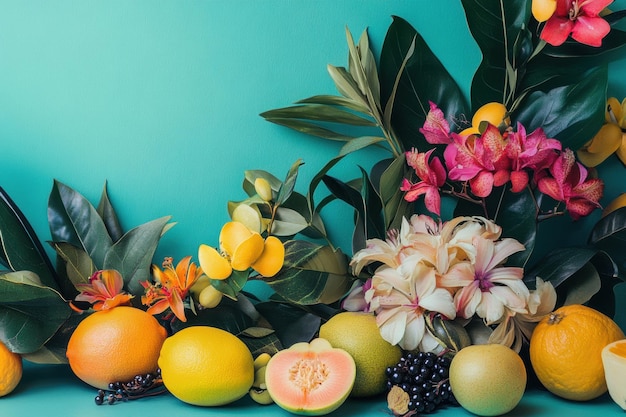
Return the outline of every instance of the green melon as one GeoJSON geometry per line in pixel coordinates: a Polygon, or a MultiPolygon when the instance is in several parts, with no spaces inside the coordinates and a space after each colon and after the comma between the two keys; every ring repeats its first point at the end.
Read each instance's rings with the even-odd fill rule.
{"type": "Polygon", "coordinates": [[[324,339],[318,338],[308,343],[304,342],[295,344],[289,348],[280,351],[273,355],[266,366],[265,379],[266,388],[274,402],[282,408],[294,414],[318,416],[330,413],[340,407],[345,402],[351,391],[356,377],[356,365],[350,354],[341,349],[333,348],[329,342],[324,339]]]}

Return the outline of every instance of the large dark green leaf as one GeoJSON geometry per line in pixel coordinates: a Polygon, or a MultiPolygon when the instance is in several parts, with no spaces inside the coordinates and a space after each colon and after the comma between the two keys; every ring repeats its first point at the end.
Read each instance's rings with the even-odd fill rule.
{"type": "Polygon", "coordinates": [[[498,102],[506,105],[506,93],[510,88],[515,80],[506,81],[507,73],[511,70],[510,65],[514,63],[516,41],[529,20],[530,14],[530,2],[526,0],[462,0],[468,25],[471,33],[482,53],[483,58],[473,77],[471,89],[471,97],[472,107],[474,111],[484,104],[491,102],[498,102]]]}
{"type": "Polygon", "coordinates": [[[100,201],[97,208],[98,213],[102,219],[113,242],[115,242],[121,238],[123,234],[123,231],[116,213],[110,201],[107,190],[107,186],[105,182],[100,201]]]}
{"type": "Polygon", "coordinates": [[[103,267],[106,254],[113,242],[102,219],[94,207],[82,195],[66,185],[55,180],[48,202],[48,220],[51,232],[52,240],[56,242],[67,242],[75,246],[84,248],[99,269],[103,267]]]}
{"type": "Polygon", "coordinates": [[[36,235],[32,227],[19,208],[11,199],[5,191],[0,186],[0,259],[7,267],[14,271],[25,270],[32,271],[39,277],[43,284],[52,288],[59,289],[56,273],[40,241],[36,235]]]}
{"type": "Polygon", "coordinates": [[[407,166],[404,154],[390,160],[382,160],[373,167],[370,175],[380,197],[383,209],[384,223],[385,230],[394,229],[399,229],[403,217],[410,217],[412,210],[412,205],[404,199],[404,192],[400,190],[402,179],[408,177],[408,164],[407,166]]]}
{"type": "Polygon", "coordinates": [[[298,342],[309,342],[316,334],[319,330],[321,322],[321,318],[316,315],[289,304],[269,301],[257,304],[257,309],[261,314],[271,325],[283,346],[288,347],[298,342]]]}
{"type": "Polygon", "coordinates": [[[172,321],[172,330],[176,332],[190,326],[208,326],[220,328],[236,335],[255,324],[253,320],[236,306],[235,302],[224,299],[217,307],[210,309],[197,310],[197,314],[188,314],[186,323],[179,320],[172,321]]]}
{"type": "Polygon", "coordinates": [[[166,216],[143,224],[132,229],[122,236],[107,252],[103,263],[102,269],[116,269],[122,276],[129,292],[135,294],[144,292],[140,282],[150,279],[150,268],[157,246],[162,235],[166,229],[170,216],[166,216]]]}
{"type": "Polygon", "coordinates": [[[352,278],[348,272],[348,258],[338,250],[334,250],[330,247],[302,240],[292,240],[285,242],[285,262],[282,271],[274,277],[266,281],[273,290],[287,301],[303,305],[307,305],[320,303],[329,304],[338,300],[346,294],[352,282],[352,278]]]}
{"type": "Polygon", "coordinates": [[[451,124],[455,117],[468,113],[466,100],[461,90],[443,65],[431,50],[425,41],[410,24],[401,18],[395,16],[385,38],[380,56],[380,75],[381,103],[389,102],[398,76],[412,43],[415,42],[415,52],[408,60],[399,81],[396,95],[393,99],[392,127],[406,151],[414,147],[424,149],[430,146],[419,132],[429,110],[429,101],[436,103],[442,110],[451,124]]]}
{"type": "Polygon", "coordinates": [[[50,288],[42,285],[37,275],[29,271],[19,271],[5,274],[0,276],[0,292],[2,296],[0,300],[0,339],[11,351],[19,353],[29,353],[37,351],[52,337],[62,324],[70,316],[71,310],[68,305],[57,292],[50,288]]]}
{"type": "Polygon", "coordinates": [[[608,253],[617,265],[623,276],[626,276],[626,252],[624,249],[626,246],[626,207],[622,207],[610,213],[599,221],[592,229],[589,239],[589,244],[608,253]]]}
{"type": "Polygon", "coordinates": [[[608,79],[608,68],[605,64],[578,71],[553,61],[539,60],[540,64],[529,66],[528,74],[524,82],[533,86],[521,102],[517,110],[513,112],[512,118],[524,125],[529,132],[540,127],[544,130],[547,136],[559,139],[565,147],[575,150],[579,149],[595,135],[604,121],[606,94],[608,79]]]}

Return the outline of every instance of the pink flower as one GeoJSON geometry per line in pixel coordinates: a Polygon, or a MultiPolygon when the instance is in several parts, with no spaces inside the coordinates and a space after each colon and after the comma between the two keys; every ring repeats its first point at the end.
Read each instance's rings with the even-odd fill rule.
{"type": "Polygon", "coordinates": [[[472,193],[479,197],[486,197],[490,195],[493,187],[505,184],[509,179],[510,161],[505,153],[506,143],[496,126],[489,125],[481,136],[473,135],[466,136],[453,134],[454,142],[447,146],[444,152],[444,156],[450,180],[469,181],[472,193]]]}
{"type": "Polygon", "coordinates": [[[436,104],[429,100],[430,108],[424,124],[419,130],[425,137],[428,143],[433,144],[448,144],[452,142],[450,135],[450,127],[444,116],[442,110],[438,108],[436,104]]]}
{"type": "Polygon", "coordinates": [[[602,40],[610,31],[610,24],[598,14],[614,1],[612,0],[558,0],[555,12],[547,21],[541,33],[540,37],[548,43],[554,46],[558,46],[564,43],[570,34],[577,42],[591,46],[598,47],[602,45],[602,40]]]}
{"type": "Polygon", "coordinates": [[[562,147],[561,142],[555,139],[548,139],[543,130],[539,128],[527,135],[524,126],[518,123],[517,132],[509,132],[507,137],[506,152],[508,157],[511,161],[511,172],[510,177],[512,185],[512,192],[519,192],[526,187],[529,181],[528,169],[537,172],[549,167],[558,156],[557,151],[561,151],[562,147]]]}
{"type": "Polygon", "coordinates": [[[557,201],[564,202],[568,211],[573,219],[575,220],[588,215],[595,209],[600,207],[599,201],[602,196],[604,187],[603,182],[599,179],[587,179],[587,172],[586,168],[575,160],[575,155],[570,149],[566,149],[555,161],[549,169],[551,176],[545,176],[538,181],[538,187],[541,192],[551,197],[557,201]]]}
{"type": "Polygon", "coordinates": [[[98,270],[90,278],[88,284],[76,284],[76,288],[82,292],[74,298],[77,301],[85,301],[93,304],[92,308],[95,310],[106,310],[117,306],[130,304],[130,299],[134,297],[123,291],[123,279],[120,273],[115,270],[98,270]]]}
{"type": "Polygon", "coordinates": [[[427,209],[431,212],[440,215],[441,199],[439,192],[439,188],[444,185],[446,178],[446,172],[439,158],[435,157],[429,163],[429,159],[434,150],[434,148],[425,153],[420,153],[415,149],[406,153],[407,164],[413,168],[418,177],[421,181],[413,183],[404,178],[400,190],[407,192],[404,197],[407,201],[412,202],[418,199],[420,195],[425,195],[425,204],[427,209]]]}
{"type": "Polygon", "coordinates": [[[473,243],[476,248],[475,263],[463,262],[453,265],[440,281],[441,285],[450,288],[461,288],[455,293],[454,300],[458,315],[464,318],[469,318],[476,314],[490,324],[496,323],[503,318],[508,310],[526,312],[526,305],[529,294],[528,289],[522,280],[523,274],[523,268],[501,266],[506,260],[508,256],[524,249],[523,245],[514,239],[506,238],[496,242],[480,237],[475,237],[473,243]]]}

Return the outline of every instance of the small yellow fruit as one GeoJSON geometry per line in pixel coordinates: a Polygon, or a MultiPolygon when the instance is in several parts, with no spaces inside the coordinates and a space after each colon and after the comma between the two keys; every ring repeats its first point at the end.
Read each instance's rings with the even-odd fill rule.
{"type": "Polygon", "coordinates": [[[480,134],[480,126],[482,122],[487,122],[497,127],[502,124],[509,125],[511,120],[507,116],[507,109],[502,103],[494,102],[489,102],[480,107],[473,115],[471,127],[464,130],[460,133],[463,136],[471,134],[480,134]]]}
{"type": "Polygon", "coordinates": [[[221,292],[211,285],[209,285],[203,289],[199,295],[198,302],[205,308],[215,308],[221,301],[223,297],[223,293],[221,292]]]}
{"type": "Polygon", "coordinates": [[[454,357],[449,368],[450,386],[455,398],[463,408],[480,416],[495,416],[504,414],[515,408],[521,399],[525,390],[527,379],[526,368],[520,356],[513,350],[503,345],[497,344],[488,344],[484,345],[471,345],[461,349],[454,357]]]}
{"type": "Polygon", "coordinates": [[[199,296],[202,291],[203,290],[208,286],[210,285],[210,279],[209,277],[205,275],[201,275],[194,283],[190,288],[189,290],[191,294],[195,301],[198,301],[199,296]]]}
{"type": "Polygon", "coordinates": [[[626,410],[626,339],[622,339],[611,343],[604,347],[601,353],[605,374],[605,378],[609,393],[614,402],[619,405],[622,409],[626,410]]]}
{"type": "Polygon", "coordinates": [[[0,398],[12,392],[21,380],[22,374],[22,359],[20,355],[10,351],[0,340],[0,398]]]}
{"type": "Polygon", "coordinates": [[[161,350],[158,362],[165,387],[176,397],[186,403],[202,406],[216,406],[228,404],[239,399],[247,394],[253,383],[255,374],[253,359],[248,347],[234,335],[224,330],[207,326],[191,326],[183,329],[166,339],[161,350]]]}
{"type": "Polygon", "coordinates": [[[398,363],[402,354],[400,347],[392,345],[381,337],[374,314],[355,312],[342,312],[334,316],[321,326],[319,334],[320,338],[326,339],[333,347],[345,350],[353,357],[356,365],[356,377],[353,389],[350,395],[354,397],[362,397],[380,394],[386,389],[386,380],[385,369],[398,363]]]}
{"type": "Polygon", "coordinates": [[[258,194],[260,198],[267,202],[271,201],[273,199],[272,190],[269,182],[264,178],[260,177],[255,179],[254,185],[256,193],[258,194]]]}

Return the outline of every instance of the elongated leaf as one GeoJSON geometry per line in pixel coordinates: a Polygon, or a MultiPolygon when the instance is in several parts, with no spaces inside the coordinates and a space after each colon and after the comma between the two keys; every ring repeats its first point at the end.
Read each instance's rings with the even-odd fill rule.
{"type": "Polygon", "coordinates": [[[121,274],[130,293],[136,294],[143,292],[143,288],[139,282],[148,280],[150,276],[150,268],[158,243],[167,224],[172,216],[165,216],[136,227],[129,231],[107,251],[103,264],[103,269],[115,269],[121,274]]]}
{"type": "Polygon", "coordinates": [[[411,25],[395,15],[386,35],[381,52],[379,71],[380,77],[381,103],[387,103],[394,88],[396,77],[413,40],[415,38],[415,52],[406,64],[394,102],[392,118],[392,127],[406,151],[414,147],[425,149],[430,146],[419,132],[424,123],[429,107],[429,100],[437,103],[444,113],[452,127],[455,117],[468,113],[466,101],[462,91],[443,65],[430,49],[424,40],[411,25]]]}
{"type": "Polygon", "coordinates": [[[305,305],[335,302],[349,290],[352,280],[347,270],[348,260],[346,256],[339,251],[334,251],[329,247],[302,240],[292,240],[285,242],[285,266],[281,272],[272,279],[267,281],[268,285],[278,294],[285,299],[293,303],[305,305]]]}
{"type": "Polygon", "coordinates": [[[321,127],[316,124],[296,119],[267,117],[269,118],[265,119],[273,123],[281,125],[309,135],[315,136],[326,139],[338,141],[348,141],[354,138],[354,136],[344,134],[325,128],[321,127]]]}
{"type": "Polygon", "coordinates": [[[0,292],[2,296],[0,300],[0,340],[12,351],[18,353],[28,353],[37,351],[50,339],[66,319],[70,316],[71,310],[68,305],[57,292],[50,288],[42,285],[38,276],[30,271],[19,271],[5,274],[0,276],[0,292]]]}
{"type": "Polygon", "coordinates": [[[283,204],[291,195],[294,189],[298,174],[299,167],[305,163],[299,158],[297,161],[293,163],[288,172],[278,192],[278,195],[276,199],[276,204],[279,205],[283,204]]]}
{"type": "Polygon", "coordinates": [[[400,189],[402,179],[408,176],[408,168],[404,153],[400,156],[390,160],[384,160],[375,165],[371,173],[372,181],[375,185],[383,206],[383,210],[385,229],[395,229],[400,227],[402,217],[409,217],[411,212],[409,208],[410,204],[403,199],[404,194],[400,189]]]}
{"type": "Polygon", "coordinates": [[[300,119],[324,122],[345,124],[357,126],[376,126],[376,124],[370,120],[347,111],[335,106],[319,104],[311,104],[307,105],[292,106],[280,109],[271,110],[260,115],[268,119],[300,119]]]}
{"type": "Polygon", "coordinates": [[[367,106],[368,102],[361,93],[357,83],[349,72],[344,67],[337,67],[329,64],[327,67],[328,72],[333,80],[338,91],[345,97],[362,104],[362,105],[367,106]]]}
{"type": "Polygon", "coordinates": [[[296,211],[283,207],[279,207],[276,212],[276,217],[272,225],[272,234],[278,236],[292,236],[300,232],[310,226],[306,218],[296,211]]]}
{"type": "Polygon", "coordinates": [[[51,230],[52,240],[58,242],[67,242],[75,246],[84,248],[99,269],[103,267],[106,254],[113,244],[104,223],[94,207],[79,193],[62,183],[55,180],[48,202],[48,220],[51,230]]]}
{"type": "Polygon", "coordinates": [[[344,156],[348,154],[365,148],[369,146],[377,144],[386,142],[386,139],[382,137],[370,136],[361,136],[353,139],[347,142],[340,150],[339,155],[344,156]]]}
{"type": "MultiPolygon", "coordinates": [[[[308,98],[302,99],[297,101],[296,104],[316,104],[336,106],[343,107],[353,110],[357,112],[365,114],[369,114],[370,110],[369,107],[365,106],[361,103],[341,96],[329,95],[317,95],[308,98]]],[[[266,114],[273,115],[273,110],[266,112],[261,114],[264,118],[266,114]]]]}
{"type": "Polygon", "coordinates": [[[102,193],[101,198],[96,210],[102,219],[109,234],[113,242],[118,240],[123,236],[123,231],[116,213],[110,201],[107,190],[107,184],[105,183],[102,193]]]}
{"type": "Polygon", "coordinates": [[[52,242],[51,244],[57,253],[64,261],[67,275],[73,284],[88,283],[89,279],[97,269],[88,254],[82,248],[78,248],[68,243],[62,242],[52,242]]]}
{"type": "Polygon", "coordinates": [[[519,34],[528,23],[530,16],[530,3],[526,0],[462,0],[469,28],[471,33],[482,53],[483,58],[473,77],[471,89],[471,97],[472,107],[474,111],[488,102],[498,102],[507,105],[506,98],[507,85],[505,79],[507,72],[507,63],[513,62],[515,44],[519,34]]]}
{"type": "Polygon", "coordinates": [[[58,290],[60,286],[57,282],[58,278],[52,265],[41,243],[27,219],[18,207],[0,186],[0,258],[5,265],[13,271],[28,270],[36,273],[45,285],[58,290]]]}

